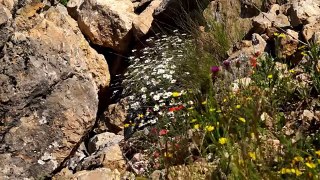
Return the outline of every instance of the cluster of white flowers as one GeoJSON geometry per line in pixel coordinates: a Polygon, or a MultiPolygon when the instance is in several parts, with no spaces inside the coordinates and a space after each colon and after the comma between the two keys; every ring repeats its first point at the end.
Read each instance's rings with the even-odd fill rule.
{"type": "Polygon", "coordinates": [[[169,108],[181,105],[182,103],[179,99],[181,94],[184,92],[178,79],[175,78],[178,70],[176,65],[183,60],[185,52],[185,43],[189,42],[185,34],[179,36],[176,30],[176,35],[157,35],[158,38],[152,37],[146,40],[146,47],[140,50],[133,49],[132,51],[135,56],[129,57],[129,64],[127,71],[124,75],[123,86],[123,96],[126,100],[128,105],[127,105],[126,109],[128,113],[128,118],[126,123],[135,128],[140,128],[150,124],[155,124],[160,116],[169,116],[173,113],[168,111],[169,108]]]}

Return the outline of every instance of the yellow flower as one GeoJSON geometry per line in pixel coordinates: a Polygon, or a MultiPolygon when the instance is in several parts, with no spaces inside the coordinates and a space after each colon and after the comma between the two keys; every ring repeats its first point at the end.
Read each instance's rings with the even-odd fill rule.
{"type": "Polygon", "coordinates": [[[238,118],[241,122],[245,123],[246,122],[245,118],[240,117],[238,118]]]}
{"type": "Polygon", "coordinates": [[[227,143],[227,138],[221,137],[223,138],[219,138],[219,143],[223,145],[227,143]]]}
{"type": "Polygon", "coordinates": [[[195,129],[199,129],[200,125],[199,124],[195,124],[193,128],[195,129]]]}
{"type": "Polygon", "coordinates": [[[271,74],[267,76],[268,79],[272,79],[273,77],[273,75],[271,74]]]}
{"type": "Polygon", "coordinates": [[[226,102],[227,100],[228,99],[224,99],[223,102],[226,102]]]}
{"type": "Polygon", "coordinates": [[[304,159],[300,156],[296,156],[295,158],[294,156],[294,160],[298,162],[302,162],[303,160],[304,159]]]}
{"type": "Polygon", "coordinates": [[[285,38],[287,36],[283,33],[282,33],[277,37],[281,38],[285,38]]]}
{"type": "Polygon", "coordinates": [[[214,112],[215,110],[215,108],[211,108],[210,107],[209,112],[214,112]]]}
{"type": "Polygon", "coordinates": [[[191,122],[192,123],[196,122],[198,120],[196,119],[192,119],[191,122]]]}
{"type": "Polygon", "coordinates": [[[275,36],[279,36],[279,33],[275,32],[274,35],[275,36]]]}
{"type": "Polygon", "coordinates": [[[165,152],[164,155],[166,157],[171,158],[173,156],[172,153],[169,153],[165,152]]]}
{"type": "Polygon", "coordinates": [[[255,139],[255,135],[252,131],[252,133],[250,133],[252,139],[255,139]]]}
{"type": "Polygon", "coordinates": [[[214,130],[214,126],[207,126],[205,127],[206,131],[210,132],[214,130]]]}
{"type": "Polygon", "coordinates": [[[236,108],[239,109],[241,108],[241,105],[236,105],[236,108]]]}
{"type": "Polygon", "coordinates": [[[202,104],[202,105],[206,105],[207,103],[207,101],[203,101],[202,104]]]}
{"type": "Polygon", "coordinates": [[[291,169],[287,168],[282,168],[280,171],[281,174],[288,174],[292,173],[291,169]]]}
{"type": "Polygon", "coordinates": [[[315,155],[316,153],[320,158],[320,150],[316,150],[318,151],[315,151],[315,155]]]}
{"type": "Polygon", "coordinates": [[[305,52],[301,52],[301,55],[305,56],[309,55],[305,52]]]}
{"type": "Polygon", "coordinates": [[[288,71],[291,73],[293,73],[296,72],[292,69],[288,71]]]}
{"type": "Polygon", "coordinates": [[[307,167],[312,168],[310,169],[314,169],[316,166],[317,165],[311,162],[306,162],[308,163],[305,163],[307,167]]]}
{"type": "Polygon", "coordinates": [[[295,169],[295,173],[297,177],[298,176],[302,175],[302,173],[299,169],[295,169]]]}
{"type": "Polygon", "coordinates": [[[172,96],[174,97],[178,97],[182,95],[181,94],[180,92],[172,92],[172,96]]]}
{"type": "Polygon", "coordinates": [[[123,125],[125,126],[123,127],[129,127],[131,125],[127,123],[123,125]]]}
{"type": "Polygon", "coordinates": [[[219,113],[223,112],[219,109],[215,112],[219,113]]]}
{"type": "Polygon", "coordinates": [[[253,160],[256,160],[256,153],[254,152],[250,152],[248,153],[249,157],[253,160]]]}
{"type": "Polygon", "coordinates": [[[138,114],[138,117],[139,119],[144,117],[144,115],[142,114],[138,114]]]}

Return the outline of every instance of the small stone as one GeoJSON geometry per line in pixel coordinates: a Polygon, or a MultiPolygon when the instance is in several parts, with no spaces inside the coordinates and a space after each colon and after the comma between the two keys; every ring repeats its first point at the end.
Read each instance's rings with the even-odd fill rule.
{"type": "Polygon", "coordinates": [[[302,119],[308,121],[314,120],[312,119],[315,117],[313,112],[312,112],[308,110],[304,110],[301,116],[302,119]]]}

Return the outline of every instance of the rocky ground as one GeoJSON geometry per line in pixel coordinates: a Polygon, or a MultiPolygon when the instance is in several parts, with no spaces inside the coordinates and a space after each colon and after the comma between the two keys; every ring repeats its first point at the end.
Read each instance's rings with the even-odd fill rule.
{"type": "MultiPolygon", "coordinates": [[[[276,32],[282,31],[287,36],[280,41],[281,57],[297,63],[303,60],[298,44],[312,40],[320,43],[320,0],[295,0],[281,4],[271,0],[267,1],[263,4],[259,1],[254,2],[226,0],[202,1],[200,10],[194,1],[162,0],[105,0],[70,0],[65,6],[56,1],[0,0],[0,167],[0,179],[46,179],[135,179],[146,158],[138,151],[127,152],[134,146],[136,134],[130,140],[124,139],[124,122],[127,117],[124,100],[119,98],[122,90],[121,83],[131,50],[142,47],[146,39],[161,31],[172,31],[187,26],[178,22],[188,18],[197,19],[197,28],[203,29],[205,21],[209,16],[218,22],[225,22],[230,39],[234,42],[238,39],[236,31],[243,31],[246,39],[236,44],[228,53],[228,59],[232,61],[240,56],[249,56],[256,51],[277,53],[272,49],[276,32]],[[171,20],[178,14],[180,19],[171,20]]],[[[200,162],[191,165],[171,167],[168,179],[181,179],[193,177],[184,172],[192,171],[200,172],[206,176],[213,171],[214,165],[200,162]]],[[[310,109],[293,113],[293,116],[319,121],[319,109],[310,109]]],[[[151,179],[159,179],[162,171],[155,171],[152,175],[151,179]]],[[[210,35],[203,30],[200,38],[207,39],[210,35]]],[[[309,78],[301,74],[302,82],[309,78]]],[[[204,40],[202,48],[209,48],[204,40]]]]}

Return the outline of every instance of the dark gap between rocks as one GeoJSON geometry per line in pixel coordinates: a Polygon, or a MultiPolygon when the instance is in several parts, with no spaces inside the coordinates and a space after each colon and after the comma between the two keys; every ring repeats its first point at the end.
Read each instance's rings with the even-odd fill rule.
{"type": "Polygon", "coordinates": [[[149,6],[152,1],[150,0],[137,7],[134,11],[134,13],[139,15],[140,14],[149,6]]]}

